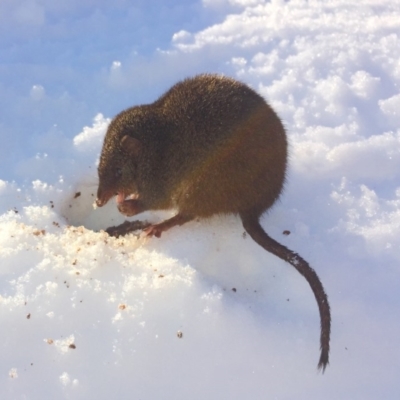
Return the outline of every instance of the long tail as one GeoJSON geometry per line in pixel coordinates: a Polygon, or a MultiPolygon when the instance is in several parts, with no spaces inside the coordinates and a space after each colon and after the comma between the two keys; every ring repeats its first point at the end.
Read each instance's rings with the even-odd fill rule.
{"type": "Polygon", "coordinates": [[[255,242],[268,251],[285,261],[289,263],[302,275],[303,275],[311,287],[317,302],[319,309],[321,325],[320,344],[320,349],[321,353],[318,365],[318,369],[324,371],[329,362],[331,319],[330,308],[327,297],[322,284],[317,274],[301,256],[282,245],[273,239],[264,231],[257,218],[244,216],[241,216],[243,223],[245,229],[255,242]]]}

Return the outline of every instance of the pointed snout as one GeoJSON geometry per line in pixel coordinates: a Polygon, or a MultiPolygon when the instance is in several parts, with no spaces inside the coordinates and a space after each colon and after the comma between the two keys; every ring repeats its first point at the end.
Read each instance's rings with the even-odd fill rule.
{"type": "Polygon", "coordinates": [[[96,200],[96,205],[99,207],[101,207],[107,203],[103,200],[98,198],[96,200]]]}
{"type": "Polygon", "coordinates": [[[105,189],[101,186],[99,186],[97,193],[96,205],[99,207],[101,207],[105,205],[110,199],[114,195],[114,191],[112,190],[103,190],[105,189]]]}

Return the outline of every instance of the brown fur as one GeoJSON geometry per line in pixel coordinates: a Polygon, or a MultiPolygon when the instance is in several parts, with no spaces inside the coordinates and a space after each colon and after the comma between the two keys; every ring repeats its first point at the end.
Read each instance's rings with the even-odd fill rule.
{"type": "Polygon", "coordinates": [[[130,108],[117,115],[110,124],[104,142],[98,171],[100,180],[97,198],[98,207],[104,204],[117,193],[119,211],[129,216],[148,210],[175,209],[179,212],[175,217],[144,229],[149,236],[161,236],[162,232],[198,217],[206,218],[216,214],[235,214],[241,217],[245,229],[260,246],[293,265],[308,281],[314,293],[319,307],[321,320],[321,355],[318,367],[324,371],[329,361],[330,310],[326,294],[316,273],[302,258],[268,236],[259,223],[260,216],[273,205],[282,192],[287,164],[287,142],[284,128],[278,116],[262,97],[245,85],[232,79],[215,75],[200,75],[176,84],[154,103],[130,108]]]}

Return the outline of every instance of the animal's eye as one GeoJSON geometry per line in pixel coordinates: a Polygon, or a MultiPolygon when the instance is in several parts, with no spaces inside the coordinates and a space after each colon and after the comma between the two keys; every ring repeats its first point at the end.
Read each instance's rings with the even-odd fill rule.
{"type": "Polygon", "coordinates": [[[117,168],[115,171],[115,178],[120,178],[122,175],[122,170],[121,168],[117,168]]]}

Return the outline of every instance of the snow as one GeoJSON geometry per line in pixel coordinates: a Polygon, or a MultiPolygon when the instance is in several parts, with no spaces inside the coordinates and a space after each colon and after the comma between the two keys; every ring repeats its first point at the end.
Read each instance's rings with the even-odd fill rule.
{"type": "MultiPolygon", "coordinates": [[[[0,399],[224,399],[398,399],[400,395],[399,305],[400,261],[400,28],[400,3],[386,0],[341,1],[305,1],[205,0],[201,3],[172,4],[182,17],[159,29],[170,32],[169,42],[157,43],[158,34],[146,41],[155,51],[149,56],[142,47],[121,42],[121,52],[93,46],[93,75],[82,66],[61,68],[44,55],[42,69],[33,68],[26,59],[26,73],[11,86],[5,78],[15,76],[11,66],[2,76],[0,103],[5,111],[0,120],[0,133],[5,140],[0,167],[0,312],[1,326],[0,399]],[[239,220],[232,216],[193,221],[150,240],[139,233],[116,239],[108,236],[103,229],[124,221],[113,201],[100,209],[93,208],[97,187],[97,164],[103,138],[111,118],[124,107],[154,100],[173,83],[197,72],[219,72],[243,80],[263,95],[282,117],[290,140],[290,169],[283,197],[261,222],[269,234],[306,259],[319,275],[329,297],[332,311],[331,359],[325,374],[316,373],[319,351],[319,313],[310,287],[292,267],[268,253],[245,236],[239,220]],[[189,19],[198,21],[191,27],[182,10],[192,10],[189,19]],[[204,8],[197,18],[193,10],[204,8]]],[[[118,10],[129,10],[126,15],[112,14],[103,1],[97,10],[89,0],[74,22],[72,16],[78,6],[35,0],[1,3],[0,21],[9,29],[18,24],[8,35],[18,44],[4,48],[15,58],[19,47],[30,49],[33,58],[41,29],[56,41],[45,46],[61,46],[67,40],[66,23],[79,28],[75,34],[85,48],[109,11],[110,19],[105,26],[111,44],[119,21],[125,26],[147,12],[144,3],[134,12],[124,0],[118,1],[118,10]],[[32,34],[35,41],[23,42],[32,34]],[[86,41],[85,22],[90,32],[86,41]]],[[[158,222],[171,213],[145,213],[141,218],[158,222]]],[[[74,60],[77,52],[61,56],[62,61],[74,60]]]]}

